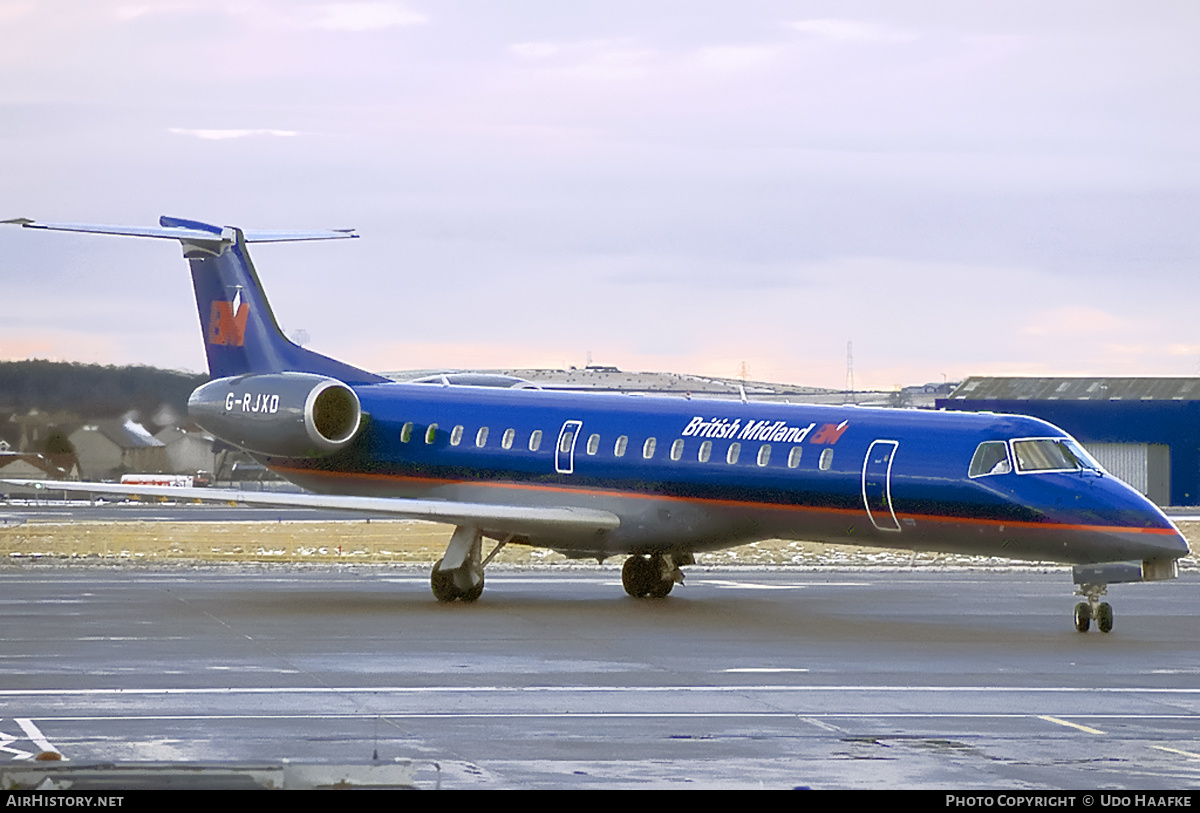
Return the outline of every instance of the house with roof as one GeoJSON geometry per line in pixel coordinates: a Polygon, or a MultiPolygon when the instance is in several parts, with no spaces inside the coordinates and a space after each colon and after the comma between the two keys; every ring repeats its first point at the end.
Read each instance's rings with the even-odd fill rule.
{"type": "Polygon", "coordinates": [[[99,421],[83,425],[69,436],[70,445],[74,448],[81,476],[85,480],[117,479],[123,474],[133,472],[160,473],[170,471],[164,443],[153,436],[146,428],[129,417],[120,419],[99,421]]]}
{"type": "MultiPolygon", "coordinates": [[[[8,444],[0,441],[0,479],[57,480],[79,480],[78,469],[62,468],[46,457],[39,454],[15,452],[8,448],[8,444]]],[[[19,493],[20,489],[0,484],[0,493],[19,493]]]]}

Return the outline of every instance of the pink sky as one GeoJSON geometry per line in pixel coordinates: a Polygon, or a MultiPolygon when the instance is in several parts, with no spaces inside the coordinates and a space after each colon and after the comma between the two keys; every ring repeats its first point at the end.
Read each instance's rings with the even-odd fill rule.
{"type": "MultiPolygon", "coordinates": [[[[738,375],[831,387],[844,386],[847,340],[854,341],[856,386],[881,388],[983,374],[1200,375],[1199,300],[1200,52],[1193,41],[1200,15],[1192,3],[829,3],[282,2],[48,2],[0,7],[1,217],[149,225],[162,213],[252,228],[357,226],[363,239],[346,244],[257,248],[255,258],[284,329],[307,330],[313,348],[373,369],[582,365],[587,358],[628,369],[738,375]]],[[[175,246],[116,238],[51,235],[0,228],[0,358],[40,357],[202,369],[203,359],[185,264],[175,246]]]]}

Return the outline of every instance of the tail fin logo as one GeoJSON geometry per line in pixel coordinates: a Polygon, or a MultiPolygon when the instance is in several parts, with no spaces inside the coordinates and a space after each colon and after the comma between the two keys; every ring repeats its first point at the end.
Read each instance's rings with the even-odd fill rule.
{"type": "Polygon", "coordinates": [[[232,302],[215,300],[212,302],[207,334],[209,344],[240,347],[244,345],[246,326],[249,312],[248,303],[242,302],[239,294],[232,302]]]}

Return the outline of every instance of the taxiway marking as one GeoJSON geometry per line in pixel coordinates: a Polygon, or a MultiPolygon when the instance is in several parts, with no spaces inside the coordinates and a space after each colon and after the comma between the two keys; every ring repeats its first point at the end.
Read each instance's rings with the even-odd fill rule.
{"type": "Polygon", "coordinates": [[[1086,733],[1097,734],[1105,734],[1106,732],[1093,728],[1074,723],[1055,717],[1047,715],[1038,715],[1038,718],[1056,724],[1077,729],[1086,733]]]}
{"type": "Polygon", "coordinates": [[[1152,745],[1150,748],[1166,752],[1183,755],[1193,759],[1200,759],[1200,753],[1196,753],[1164,746],[1152,745]]]}
{"type": "Polygon", "coordinates": [[[0,752],[11,754],[14,761],[28,759],[32,758],[32,753],[17,749],[8,747],[11,743],[16,742],[18,738],[4,732],[0,731],[0,752]]]}
{"type": "Polygon", "coordinates": [[[740,667],[738,668],[729,668],[722,670],[722,673],[749,673],[758,674],[765,673],[769,674],[774,673],[806,673],[810,671],[808,668],[766,667],[740,667]]]}
{"type": "MultiPolygon", "coordinates": [[[[1041,694],[1200,695],[1200,688],[1127,687],[915,686],[842,685],[730,684],[723,685],[624,686],[560,685],[505,686],[501,685],[459,686],[357,686],[129,688],[55,689],[18,689],[0,690],[0,697],[131,696],[273,694],[284,695],[320,694],[517,693],[628,693],[732,693],[765,692],[805,693],[826,692],[846,693],[945,694],[961,693],[974,694],[1041,694]]],[[[1074,725],[1048,716],[1048,721],[1074,725]]],[[[1076,715],[1100,718],[1105,715],[1076,715]]]]}
{"type": "MultiPolygon", "coordinates": [[[[61,753],[44,735],[36,725],[30,718],[13,718],[17,724],[31,741],[36,745],[44,752],[48,752],[61,753]]],[[[62,761],[66,761],[65,756],[62,761]]]]}
{"type": "MultiPolygon", "coordinates": [[[[30,718],[14,718],[14,721],[22,731],[26,738],[33,742],[42,752],[49,751],[59,753],[57,748],[54,747],[30,718]]],[[[11,754],[14,761],[32,759],[35,753],[9,747],[13,743],[22,738],[0,731],[0,752],[11,754]]]]}

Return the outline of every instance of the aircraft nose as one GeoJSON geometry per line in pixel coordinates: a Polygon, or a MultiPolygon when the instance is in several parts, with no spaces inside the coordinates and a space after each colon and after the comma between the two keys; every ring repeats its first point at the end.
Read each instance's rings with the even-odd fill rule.
{"type": "Polygon", "coordinates": [[[1120,554],[1119,558],[1166,561],[1178,559],[1188,555],[1190,551],[1188,542],[1179,529],[1154,503],[1131,487],[1115,478],[1105,478],[1090,482],[1089,491],[1101,497],[1105,508],[1099,508],[1094,516],[1098,523],[1106,525],[1112,555],[1120,554]]]}
{"type": "Polygon", "coordinates": [[[1165,535],[1157,541],[1164,555],[1173,558],[1181,558],[1190,554],[1190,549],[1187,540],[1174,524],[1171,525],[1176,529],[1174,535],[1165,535]]]}
{"type": "Polygon", "coordinates": [[[1136,543],[1143,552],[1142,559],[1177,559],[1188,555],[1190,551],[1188,542],[1176,524],[1172,521],[1148,500],[1145,500],[1146,508],[1144,512],[1146,516],[1145,527],[1138,529],[1136,543]]]}

